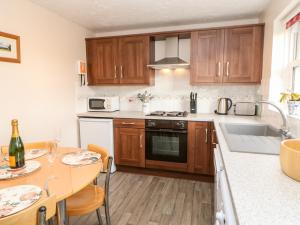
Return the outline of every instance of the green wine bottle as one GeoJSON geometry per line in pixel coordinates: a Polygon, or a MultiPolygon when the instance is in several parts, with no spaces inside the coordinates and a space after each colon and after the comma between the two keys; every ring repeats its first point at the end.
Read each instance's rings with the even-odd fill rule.
{"type": "Polygon", "coordinates": [[[9,146],[9,166],[14,169],[23,167],[25,164],[25,159],[24,154],[25,156],[24,150],[24,146],[22,141],[19,135],[18,124],[18,120],[14,119],[11,123],[12,127],[12,134],[9,146]]]}

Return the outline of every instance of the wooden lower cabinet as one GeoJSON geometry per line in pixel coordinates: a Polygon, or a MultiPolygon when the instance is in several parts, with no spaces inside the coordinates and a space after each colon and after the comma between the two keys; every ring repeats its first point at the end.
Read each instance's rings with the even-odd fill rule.
{"type": "Polygon", "coordinates": [[[114,129],[115,161],[116,165],[130,166],[139,167],[145,167],[145,133],[144,124],[145,126],[144,120],[120,119],[116,119],[114,122],[114,129]]]}
{"type": "Polygon", "coordinates": [[[210,168],[214,165],[212,161],[213,154],[211,140],[211,122],[189,122],[188,125],[188,170],[190,173],[194,173],[206,175],[213,175],[213,169],[210,168]]]}

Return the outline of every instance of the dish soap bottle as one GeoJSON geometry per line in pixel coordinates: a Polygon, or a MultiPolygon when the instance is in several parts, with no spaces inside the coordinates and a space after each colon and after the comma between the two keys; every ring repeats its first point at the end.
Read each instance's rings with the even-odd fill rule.
{"type": "Polygon", "coordinates": [[[25,164],[25,159],[24,146],[19,134],[18,125],[18,120],[14,119],[11,123],[12,127],[12,134],[9,146],[9,167],[13,169],[15,169],[23,167],[25,164]]]}

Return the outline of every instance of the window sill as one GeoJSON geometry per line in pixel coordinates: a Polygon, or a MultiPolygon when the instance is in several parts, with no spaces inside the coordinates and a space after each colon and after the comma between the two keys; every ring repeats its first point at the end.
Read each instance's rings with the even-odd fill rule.
{"type": "Polygon", "coordinates": [[[290,118],[300,120],[300,115],[289,115],[286,117],[290,118]]]}

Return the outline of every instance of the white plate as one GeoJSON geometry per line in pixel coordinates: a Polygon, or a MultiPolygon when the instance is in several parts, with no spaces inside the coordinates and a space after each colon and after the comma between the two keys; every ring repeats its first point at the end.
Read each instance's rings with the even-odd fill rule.
{"type": "Polygon", "coordinates": [[[92,164],[96,162],[101,158],[101,154],[90,151],[83,150],[85,151],[80,151],[75,153],[71,153],[67,154],[63,157],[62,162],[68,165],[78,166],[79,165],[87,165],[92,164]]]}
{"type": "Polygon", "coordinates": [[[42,189],[40,187],[32,185],[17,185],[19,186],[7,187],[9,188],[0,189],[0,218],[8,216],[16,213],[34,204],[34,203],[40,199],[42,193],[42,189]]]}
{"type": "Polygon", "coordinates": [[[7,164],[0,167],[0,180],[10,179],[15,178],[26,175],[33,172],[38,169],[39,169],[41,165],[40,162],[34,160],[30,160],[25,162],[25,166],[19,169],[11,169],[7,164]]]}
{"type": "MultiPolygon", "coordinates": [[[[48,150],[46,149],[32,149],[28,150],[25,150],[25,160],[29,160],[38,158],[48,153],[48,150]]],[[[8,155],[6,155],[5,158],[6,161],[8,161],[8,155]]]]}

